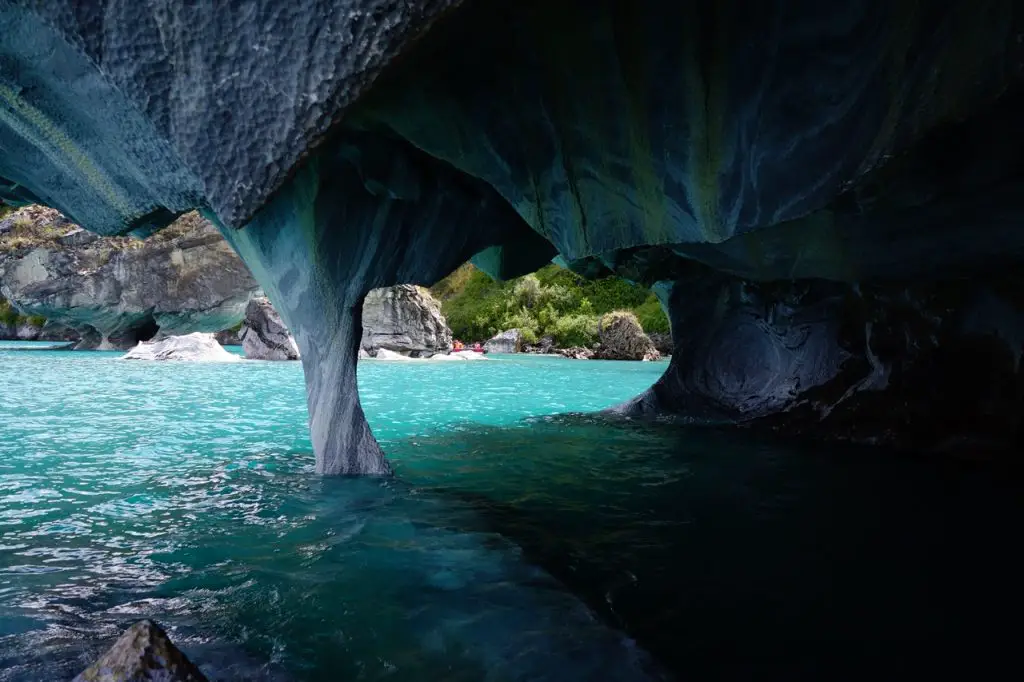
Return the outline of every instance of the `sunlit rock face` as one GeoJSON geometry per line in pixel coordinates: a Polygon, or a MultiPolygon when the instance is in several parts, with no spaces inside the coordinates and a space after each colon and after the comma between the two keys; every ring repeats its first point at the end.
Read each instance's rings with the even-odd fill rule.
{"type": "Polygon", "coordinates": [[[452,344],[452,334],[442,313],[440,303],[424,288],[408,285],[397,285],[370,291],[364,299],[362,314],[363,331],[360,347],[371,354],[383,349],[419,357],[450,351],[452,344]]]}
{"type": "MultiPolygon", "coordinates": [[[[530,270],[556,254],[588,275],[612,271],[662,288],[675,331],[673,362],[665,378],[632,409],[738,420],[781,418],[820,431],[842,414],[870,414],[880,385],[903,386],[922,415],[937,401],[916,367],[934,367],[958,386],[966,354],[948,351],[970,319],[972,339],[996,340],[1013,351],[1016,306],[1005,291],[993,299],[973,285],[973,275],[1015,269],[1024,254],[1021,115],[1024,17],[1013,0],[922,3],[909,0],[852,0],[839,6],[803,1],[524,0],[513,4],[429,0],[273,3],[192,3],[188,8],[63,2],[39,6],[0,0],[0,196],[44,201],[99,232],[150,231],[189,207],[203,207],[241,254],[296,336],[306,370],[314,445],[321,472],[382,473],[389,470],[361,415],[354,380],[361,299],[371,287],[432,282],[469,257],[497,276],[530,270]],[[926,331],[934,318],[930,301],[945,305],[935,342],[926,331]],[[811,399],[812,392],[837,389],[845,399],[811,399]]],[[[906,426],[850,417],[873,436],[906,426]]],[[[1011,385],[1016,367],[992,371],[1011,385]]]]}
{"type": "Polygon", "coordinates": [[[79,332],[79,348],[128,349],[140,341],[195,332],[215,332],[233,326],[242,319],[247,300],[258,287],[245,266],[211,223],[194,213],[187,214],[151,239],[100,238],[75,226],[54,210],[33,206],[17,210],[8,220],[20,223],[0,239],[0,292],[26,314],[39,316],[79,332]]]}

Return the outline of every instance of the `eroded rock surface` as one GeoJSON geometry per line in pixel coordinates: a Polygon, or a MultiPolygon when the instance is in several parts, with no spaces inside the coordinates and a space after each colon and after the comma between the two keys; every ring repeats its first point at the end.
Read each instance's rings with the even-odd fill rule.
{"type": "Polygon", "coordinates": [[[164,630],[152,620],[142,620],[131,626],[98,661],[74,678],[73,682],[209,682],[203,674],[171,641],[164,630]]]}
{"type": "Polygon", "coordinates": [[[211,223],[192,212],[148,240],[112,237],[100,238],[72,224],[56,210],[31,205],[15,212],[4,221],[12,226],[0,239],[0,292],[26,314],[45,317],[48,321],[77,330],[83,348],[121,349],[133,347],[138,341],[193,332],[217,332],[240,322],[248,299],[258,287],[248,270],[211,223]]]}
{"type": "Polygon", "coordinates": [[[267,297],[254,297],[248,303],[242,328],[240,332],[240,337],[246,358],[253,360],[266,360],[279,361],[299,359],[299,352],[295,342],[267,297]]]}
{"type": "Polygon", "coordinates": [[[206,362],[239,362],[241,358],[225,350],[212,334],[196,332],[188,335],[169,337],[159,341],[141,342],[127,353],[122,359],[127,360],[206,362]]]}
{"type": "MultiPolygon", "coordinates": [[[[495,3],[422,0],[276,3],[260,0],[244,7],[203,1],[169,9],[161,3],[0,2],[0,147],[0,198],[53,204],[86,228],[102,233],[151,232],[192,207],[209,211],[275,303],[302,351],[314,447],[321,472],[387,472],[359,405],[354,370],[361,337],[361,300],[373,287],[432,283],[469,257],[496,276],[531,271],[556,255],[587,277],[611,273],[662,288],[672,316],[675,353],[664,379],[633,406],[668,412],[806,420],[799,409],[815,390],[833,386],[842,400],[815,423],[831,422],[845,404],[887,415],[892,389],[866,391],[888,374],[918,415],[945,408],[925,365],[958,386],[970,366],[958,327],[970,324],[972,344],[1006,346],[1017,324],[1015,283],[989,306],[971,279],[1013,274],[1024,259],[1024,141],[1018,133],[1024,102],[1024,15],[1013,0],[974,1],[852,0],[841,7],[789,0],[619,0],[495,3]],[[931,300],[949,300],[933,342],[931,300]]],[[[983,374],[1002,415],[1020,378],[1001,360],[983,374]]],[[[973,383],[954,403],[988,395],[973,383]]],[[[894,422],[882,420],[869,427],[881,438],[894,422]]]]}

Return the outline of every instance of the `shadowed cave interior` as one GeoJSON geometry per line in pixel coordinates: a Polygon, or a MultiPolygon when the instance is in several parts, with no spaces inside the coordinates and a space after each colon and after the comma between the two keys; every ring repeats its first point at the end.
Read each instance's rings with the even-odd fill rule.
{"type": "Polygon", "coordinates": [[[291,327],[302,353],[318,472],[384,474],[391,470],[363,417],[354,380],[362,298],[372,288],[399,283],[431,284],[471,257],[495,277],[525,274],[557,256],[584,276],[618,275],[656,288],[671,319],[676,351],[665,374],[650,390],[612,412],[742,424],[754,430],[928,450],[1006,451],[1021,445],[1023,302],[1018,269],[1024,247],[1021,137],[1024,15],[1012,0],[932,4],[856,0],[834,7],[796,0],[660,3],[619,0],[495,3],[461,2],[335,3],[351,12],[331,11],[310,0],[275,14],[265,0],[252,11],[201,3],[169,12],[145,2],[106,10],[71,1],[40,6],[0,0],[0,107],[0,196],[6,203],[44,202],[99,233],[150,232],[195,206],[217,223],[291,327]],[[227,44],[261,44],[266,50],[228,51],[227,44]]]}

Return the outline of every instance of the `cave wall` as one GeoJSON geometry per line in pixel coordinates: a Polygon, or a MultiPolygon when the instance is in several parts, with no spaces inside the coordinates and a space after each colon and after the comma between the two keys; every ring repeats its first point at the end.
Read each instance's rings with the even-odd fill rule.
{"type": "Polygon", "coordinates": [[[816,279],[755,282],[716,272],[690,262],[687,278],[661,284],[677,343],[668,369],[652,388],[609,412],[635,417],[673,415],[698,424],[740,424],[752,431],[887,446],[913,451],[964,454],[1004,453],[1024,446],[1024,376],[1021,365],[1024,339],[1024,282],[1017,273],[982,272],[951,278],[852,284],[816,279]]]}
{"type": "MultiPolygon", "coordinates": [[[[557,254],[581,273],[618,272],[663,291],[679,349],[663,380],[628,408],[751,423],[779,417],[815,426],[888,403],[865,398],[900,391],[924,414],[937,404],[924,393],[968,384],[969,353],[952,350],[995,343],[998,369],[984,372],[986,386],[1015,386],[1006,358],[1017,357],[1013,293],[988,294],[976,287],[971,273],[1012,273],[1024,256],[1023,146],[1016,124],[1023,112],[1024,12],[1014,0],[852,0],[832,5],[804,0],[573,0],[491,3],[480,0],[357,0],[186,4],[0,0],[0,198],[43,201],[95,232],[148,234],[194,206],[216,221],[280,311],[302,349],[318,470],[335,473],[388,471],[363,417],[354,385],[360,302],[370,288],[399,283],[430,283],[470,257],[497,276],[525,273],[557,254]],[[986,333],[961,333],[969,319],[986,333]],[[953,297],[940,315],[931,304],[953,297]]],[[[992,414],[1009,414],[1010,398],[994,398],[992,414]]]]}

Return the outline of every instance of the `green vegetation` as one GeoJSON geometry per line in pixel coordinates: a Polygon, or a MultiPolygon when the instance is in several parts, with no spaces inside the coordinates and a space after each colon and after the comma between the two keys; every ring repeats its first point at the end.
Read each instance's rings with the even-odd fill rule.
{"type": "Polygon", "coordinates": [[[32,326],[41,328],[46,322],[46,318],[41,316],[27,316],[23,315],[6,300],[0,295],[0,324],[12,327],[27,323],[32,326]]]}
{"type": "Polygon", "coordinates": [[[539,338],[550,334],[558,347],[591,346],[597,339],[597,323],[600,316],[611,311],[628,310],[636,314],[646,332],[669,332],[669,323],[656,297],[650,290],[615,277],[596,280],[587,280],[553,263],[532,274],[505,282],[497,282],[467,262],[431,289],[432,294],[442,301],[442,310],[455,337],[468,341],[485,340],[504,330],[520,328],[526,343],[536,343],[539,338]]]}

